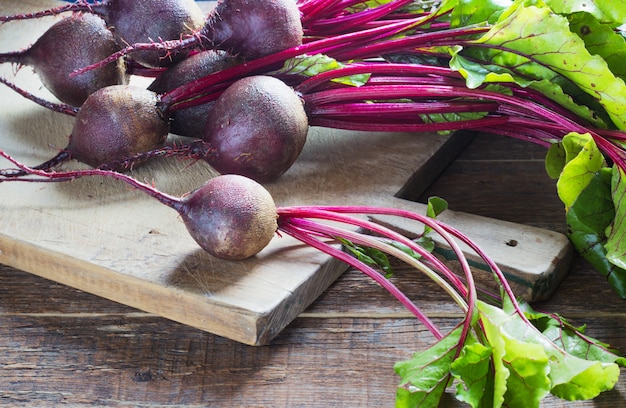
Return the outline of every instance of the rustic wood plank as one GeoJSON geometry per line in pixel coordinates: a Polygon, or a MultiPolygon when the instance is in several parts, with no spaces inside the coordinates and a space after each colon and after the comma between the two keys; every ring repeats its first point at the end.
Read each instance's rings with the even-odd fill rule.
{"type": "MultiPolygon", "coordinates": [[[[91,315],[86,304],[79,309],[86,312],[75,314],[0,314],[0,335],[12,342],[0,344],[0,374],[10,386],[1,392],[3,401],[33,406],[54,406],[61,403],[106,406],[133,405],[157,406],[164,403],[181,406],[320,406],[391,406],[397,379],[391,368],[394,363],[431,344],[433,339],[414,319],[380,312],[364,316],[356,303],[344,311],[305,313],[289,325],[268,347],[250,347],[148,314],[91,315]],[[20,344],[18,350],[10,344],[20,344]]],[[[617,346],[626,347],[625,331],[614,329],[626,324],[626,316],[600,316],[590,312],[575,319],[589,322],[589,332],[617,346]]],[[[626,387],[622,380],[616,389],[595,401],[593,406],[608,407],[620,402],[626,387]]],[[[343,302],[342,277],[328,293],[338,303],[343,302]]],[[[587,403],[567,403],[549,397],[542,406],[592,406],[587,403]]],[[[445,329],[451,329],[458,316],[433,318],[445,329]]],[[[463,406],[448,398],[444,406],[463,406]]],[[[32,297],[41,295],[33,292],[32,297]]]]}

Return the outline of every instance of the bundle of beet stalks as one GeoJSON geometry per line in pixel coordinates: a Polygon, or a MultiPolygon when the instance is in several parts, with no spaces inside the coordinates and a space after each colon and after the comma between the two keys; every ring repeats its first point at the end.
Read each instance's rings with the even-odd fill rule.
{"type": "Polygon", "coordinates": [[[218,258],[237,260],[256,255],[278,234],[289,235],[342,260],[376,280],[428,327],[438,342],[395,367],[402,380],[397,396],[398,406],[436,406],[451,381],[458,381],[457,398],[473,406],[537,406],[548,392],[565,399],[589,399],[614,386],[625,360],[604,344],[590,338],[559,316],[537,313],[518,301],[496,264],[463,233],[436,220],[442,202],[430,202],[427,216],[390,208],[343,206],[277,207],[262,184],[280,177],[297,159],[306,142],[309,126],[368,131],[431,133],[450,133],[464,128],[521,139],[546,146],[546,174],[554,179],[566,212],[569,238],[622,298],[626,298],[626,248],[623,197],[626,191],[626,74],[625,7],[616,7],[611,0],[596,0],[592,7],[581,1],[387,0],[223,0],[206,16],[198,17],[195,2],[170,0],[157,3],[179,19],[153,15],[133,1],[80,2],[29,14],[0,17],[3,22],[71,12],[27,50],[0,55],[0,61],[32,66],[60,102],[43,100],[3,78],[2,82],[41,105],[77,118],[66,148],[46,162],[29,167],[0,149],[0,155],[12,164],[0,172],[0,182],[60,182],[88,176],[114,178],[140,190],[175,210],[199,246],[218,258]],[[410,264],[436,281],[464,311],[465,317],[454,330],[445,335],[384,275],[390,256],[410,264]],[[174,155],[205,160],[221,174],[183,197],[171,196],[135,179],[125,172],[154,158],[174,155]],[[478,298],[469,264],[455,242],[460,239],[488,264],[503,291],[486,301],[478,298]],[[365,214],[381,214],[408,218],[425,224],[416,241],[357,216],[365,214]],[[458,276],[431,254],[433,233],[442,236],[456,254],[464,276],[458,276]],[[67,38],[76,27],[96,33],[116,27],[99,42],[80,34],[72,47],[58,40],[59,32],[67,38]],[[127,85],[130,74],[155,77],[148,90],[127,85]],[[39,68],[56,55],[68,60],[57,73],[39,68]],[[78,160],[94,168],[71,171],[62,163],[78,160]],[[155,22],[148,32],[137,32],[139,19],[155,22]],[[193,138],[165,143],[170,132],[193,138]],[[335,249],[338,241],[347,251],[335,249]]]}

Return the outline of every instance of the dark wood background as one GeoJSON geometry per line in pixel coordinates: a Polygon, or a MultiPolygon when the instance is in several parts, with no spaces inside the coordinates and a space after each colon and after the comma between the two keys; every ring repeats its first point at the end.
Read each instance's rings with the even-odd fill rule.
{"type": "MultiPolygon", "coordinates": [[[[258,347],[247,346],[75,290],[8,267],[0,266],[0,403],[10,406],[126,406],[159,407],[167,406],[368,407],[393,406],[398,377],[393,373],[392,364],[433,343],[433,337],[393,299],[365,277],[354,271],[348,271],[268,346],[258,347]]],[[[565,231],[564,210],[556,195],[554,184],[543,171],[544,149],[527,143],[493,136],[479,136],[418,200],[437,194],[448,201],[452,209],[541,227],[561,232],[565,231]]],[[[575,322],[588,324],[587,333],[626,352],[626,306],[584,260],[576,255],[569,274],[551,299],[534,306],[543,310],[558,312],[575,322]]],[[[406,269],[397,269],[393,278],[442,328],[451,328],[461,317],[459,311],[440,290],[424,278],[406,269]]],[[[590,402],[572,403],[549,397],[542,407],[626,407],[626,381],[622,378],[615,389],[590,402]]],[[[448,395],[443,406],[463,406],[448,395]]]]}

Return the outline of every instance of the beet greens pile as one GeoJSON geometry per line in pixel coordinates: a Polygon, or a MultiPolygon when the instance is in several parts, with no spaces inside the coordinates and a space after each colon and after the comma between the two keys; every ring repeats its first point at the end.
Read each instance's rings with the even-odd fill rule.
{"type": "MultiPolygon", "coordinates": [[[[229,260],[254,256],[278,233],[290,236],[342,260],[371,277],[407,307],[432,333],[437,343],[394,367],[402,380],[397,395],[397,406],[436,406],[452,380],[457,384],[456,397],[472,406],[536,406],[549,393],[568,400],[589,399],[614,386],[626,361],[607,345],[590,338],[559,316],[540,313],[517,301],[502,273],[483,251],[459,231],[436,220],[446,202],[431,200],[427,216],[394,209],[355,206],[275,207],[268,193],[259,183],[279,178],[297,160],[310,126],[370,131],[450,133],[465,128],[521,139],[547,147],[546,173],[555,179],[559,197],[564,203],[570,240],[606,279],[620,297],[626,298],[626,205],[622,201],[626,188],[626,68],[625,11],[612,1],[500,0],[378,0],[318,0],[254,1],[222,0],[202,25],[195,21],[194,32],[165,37],[152,33],[129,34],[109,56],[92,58],[66,76],[77,79],[124,60],[128,74],[156,76],[143,108],[149,115],[144,128],[110,127],[116,150],[108,153],[90,145],[94,132],[81,129],[90,123],[96,96],[109,91],[95,91],[80,108],[42,100],[2,78],[3,83],[43,106],[79,118],[62,157],[78,159],[94,167],[90,170],[62,170],[58,159],[35,167],[22,164],[0,149],[0,155],[15,167],[0,171],[0,182],[62,182],[85,176],[112,177],[131,185],[178,212],[193,238],[209,253],[229,260]],[[444,334],[387,277],[389,256],[407,263],[436,281],[464,311],[466,317],[449,334],[444,334]],[[163,155],[181,155],[205,160],[223,174],[183,197],[173,197],[120,172],[163,155]],[[488,265],[502,290],[496,301],[479,300],[468,263],[453,239],[463,241],[488,265]],[[376,215],[406,217],[425,225],[419,240],[414,241],[355,215],[376,215]],[[455,253],[464,276],[458,276],[431,254],[433,233],[442,236],[455,253]],[[284,38],[261,50],[253,42],[269,43],[249,33],[249,26],[277,29],[266,38],[284,38]],[[168,128],[195,137],[196,141],[163,145],[168,128]],[[135,141],[132,135],[156,128],[155,142],[135,141]],[[190,75],[185,81],[166,81],[167,71],[190,75]],[[215,235],[216,225],[228,225],[232,233],[215,235]],[[353,232],[345,226],[356,226],[363,232],[353,232]],[[231,190],[241,199],[233,204],[231,190]],[[344,252],[331,244],[343,243],[344,252]],[[171,68],[162,67],[183,59],[171,68]]],[[[114,17],[108,6],[128,10],[131,4],[121,0],[90,5],[84,2],[44,12],[0,18],[3,22],[77,10],[114,17]]],[[[114,107],[94,114],[106,123],[117,115],[114,107]]]]}

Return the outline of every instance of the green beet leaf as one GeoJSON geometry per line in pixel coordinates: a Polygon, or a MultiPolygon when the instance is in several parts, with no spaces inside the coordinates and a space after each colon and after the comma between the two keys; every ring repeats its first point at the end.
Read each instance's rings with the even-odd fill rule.
{"type": "MultiPolygon", "coordinates": [[[[323,54],[317,54],[315,55],[303,55],[292,58],[285,61],[282,68],[276,72],[281,74],[296,75],[311,77],[317,74],[341,68],[345,65],[323,54]]],[[[333,79],[333,81],[346,85],[357,86],[362,86],[369,80],[370,74],[360,74],[333,79]]]]}
{"type": "Polygon", "coordinates": [[[618,128],[626,130],[626,83],[612,73],[602,56],[590,54],[580,37],[570,31],[568,19],[563,16],[556,14],[548,7],[525,6],[520,1],[503,12],[499,21],[479,39],[475,41],[471,56],[483,60],[487,64],[512,68],[520,78],[551,81],[559,75],[573,82],[583,91],[598,101],[618,128]]]}
{"type": "MultiPolygon", "coordinates": [[[[426,215],[431,218],[436,219],[439,214],[448,209],[448,203],[444,198],[433,196],[428,198],[426,215]]],[[[432,228],[426,225],[425,224],[423,232],[419,238],[418,242],[423,245],[430,251],[434,250],[434,241],[428,235],[432,232],[432,228]]]]}
{"type": "Polygon", "coordinates": [[[566,155],[565,150],[561,142],[551,144],[547,152],[545,162],[545,168],[547,173],[549,177],[555,180],[559,178],[561,174],[566,163],[566,155]]]}
{"type": "Polygon", "coordinates": [[[581,193],[595,176],[598,171],[603,167],[605,163],[603,155],[597,147],[595,143],[589,135],[579,135],[574,133],[570,133],[564,137],[562,143],[565,153],[565,165],[557,183],[557,194],[568,210],[581,193]]]}
{"type": "Polygon", "coordinates": [[[375,8],[380,6],[384,4],[388,4],[388,3],[393,0],[368,0],[346,8],[346,10],[351,12],[353,13],[375,8]]]}
{"type": "Polygon", "coordinates": [[[475,408],[493,406],[493,399],[494,373],[491,364],[492,348],[469,338],[459,356],[451,365],[451,373],[459,382],[456,389],[456,398],[460,401],[464,402],[475,408]]]}
{"type": "Polygon", "coordinates": [[[533,342],[526,341],[524,332],[529,330],[528,326],[515,314],[510,315],[498,308],[479,301],[480,320],[484,328],[486,338],[493,350],[494,383],[493,392],[493,406],[498,407],[502,406],[523,408],[538,407],[540,402],[550,391],[550,386],[548,356],[543,346],[533,342]]]}
{"type": "Polygon", "coordinates": [[[610,390],[614,387],[619,378],[620,370],[617,364],[611,363],[595,362],[564,354],[563,359],[551,364],[552,373],[551,378],[553,385],[551,393],[560,398],[571,401],[576,400],[587,400],[595,398],[602,392],[610,390]]]}
{"type": "Polygon", "coordinates": [[[475,24],[488,23],[493,24],[498,20],[503,11],[513,3],[511,0],[466,0],[464,1],[457,1],[452,11],[450,18],[451,27],[463,27],[475,24]]]}
{"type": "Polygon", "coordinates": [[[626,217],[626,177],[623,171],[614,165],[611,180],[611,191],[613,203],[616,210],[613,225],[610,227],[608,241],[606,245],[608,252],[607,256],[612,263],[622,268],[626,268],[626,244],[625,240],[626,230],[626,222],[623,217],[626,217]]]}
{"type": "MultiPolygon", "coordinates": [[[[533,326],[524,321],[514,310],[510,299],[505,298],[502,310],[489,306],[492,319],[501,322],[502,332],[520,341],[538,344],[543,348],[548,357],[549,370],[548,374],[551,384],[550,393],[563,399],[570,400],[583,400],[595,398],[602,392],[612,389],[617,382],[620,372],[619,366],[614,362],[596,361],[586,356],[582,358],[570,353],[553,342],[533,326]]],[[[480,310],[484,310],[483,306],[479,305],[480,310]]]]}
{"type": "Polygon", "coordinates": [[[611,171],[605,164],[600,152],[590,136],[571,133],[563,138],[562,142],[555,144],[550,148],[546,157],[546,170],[551,177],[559,177],[557,188],[559,196],[567,207],[566,220],[568,227],[568,236],[576,249],[581,254],[602,274],[606,277],[609,284],[620,297],[626,298],[626,249],[623,238],[625,231],[624,219],[626,215],[626,209],[620,205],[625,186],[616,180],[622,180],[617,176],[616,170],[611,171]],[[613,187],[610,186],[613,178],[613,187]]]}
{"type": "MultiPolygon", "coordinates": [[[[619,242],[614,241],[609,244],[609,238],[606,231],[613,231],[617,234],[621,227],[611,228],[613,221],[620,219],[616,216],[615,207],[611,194],[611,187],[612,171],[608,168],[602,168],[579,195],[567,212],[566,217],[568,228],[568,236],[574,246],[594,267],[598,271],[606,277],[610,285],[620,297],[626,298],[626,270],[620,266],[619,257],[616,257],[615,252],[610,252],[613,247],[619,248],[619,242]]],[[[618,235],[612,235],[613,240],[618,235]]]]}
{"type": "Polygon", "coordinates": [[[546,169],[549,176],[554,179],[558,179],[561,175],[565,167],[569,162],[577,157],[586,148],[594,151],[600,152],[589,134],[582,135],[574,132],[571,132],[563,137],[561,141],[552,144],[546,156],[546,169]]]}
{"type": "Polygon", "coordinates": [[[601,23],[595,18],[589,14],[585,13],[577,13],[569,16],[571,30],[577,34],[584,42],[589,52],[600,56],[606,61],[609,68],[615,75],[623,80],[626,79],[626,64],[623,63],[626,59],[626,40],[613,29],[610,25],[601,23]]]}
{"type": "Polygon", "coordinates": [[[390,278],[393,274],[393,269],[386,254],[383,252],[374,248],[358,245],[345,239],[340,237],[335,237],[341,243],[345,249],[352,253],[355,258],[369,266],[374,267],[379,267],[384,274],[386,278],[390,278]]]}
{"type": "Polygon", "coordinates": [[[592,1],[586,0],[542,0],[555,12],[559,14],[571,14],[581,12],[588,13],[599,21],[606,23],[612,23],[613,26],[623,24],[626,19],[626,0],[596,0],[592,1]]]}
{"type": "Polygon", "coordinates": [[[626,234],[626,224],[624,218],[626,215],[626,180],[623,172],[614,166],[612,170],[611,187],[611,194],[615,211],[615,216],[612,225],[607,228],[607,239],[605,247],[607,252],[606,257],[611,264],[615,266],[610,272],[607,279],[611,285],[621,297],[626,299],[626,244],[625,240],[626,234]]]}
{"type": "Polygon", "coordinates": [[[513,83],[538,91],[560,105],[599,128],[606,128],[606,120],[610,120],[602,108],[593,98],[589,97],[568,81],[561,80],[550,71],[546,72],[550,79],[537,79],[521,77],[513,72],[510,68],[489,64],[481,64],[465,57],[458,52],[462,49],[458,48],[449,48],[452,57],[449,64],[451,68],[463,75],[469,88],[475,88],[485,83],[496,83],[500,82],[513,83]]]}
{"type": "MultiPolygon", "coordinates": [[[[419,114],[420,119],[425,123],[446,123],[464,121],[469,120],[473,120],[483,118],[487,116],[488,112],[450,112],[446,113],[439,113],[419,114]]],[[[454,132],[453,130],[445,130],[437,132],[442,135],[448,135],[454,132]]]]}
{"type": "Polygon", "coordinates": [[[446,200],[440,197],[434,196],[433,197],[429,197],[427,205],[427,216],[434,219],[440,214],[444,211],[448,209],[448,204],[446,200]]]}
{"type": "Polygon", "coordinates": [[[425,407],[437,407],[450,379],[450,366],[454,360],[461,340],[462,326],[459,326],[428,349],[414,354],[410,360],[397,362],[394,366],[394,370],[401,378],[401,382],[397,390],[396,401],[396,407],[425,407]]]}
{"type": "Polygon", "coordinates": [[[539,92],[583,119],[588,121],[593,126],[600,128],[607,128],[607,123],[611,123],[611,119],[607,114],[602,106],[593,98],[587,94],[580,91],[572,82],[556,76],[553,80],[547,80],[543,79],[530,82],[528,87],[539,92]]]}
{"type": "Polygon", "coordinates": [[[556,345],[568,353],[580,358],[596,361],[615,363],[622,367],[626,366],[626,359],[619,352],[608,345],[588,336],[584,335],[585,326],[579,327],[575,327],[566,319],[556,314],[549,314],[535,311],[526,303],[522,303],[525,316],[529,319],[531,323],[556,345]]]}
{"type": "MultiPolygon", "coordinates": [[[[404,6],[402,9],[403,12],[415,14],[429,12],[436,6],[441,2],[438,0],[418,0],[420,1],[415,1],[404,6]]],[[[350,5],[345,8],[348,11],[353,13],[366,10],[375,8],[385,4],[391,3],[396,0],[366,0],[366,1],[355,3],[357,4],[350,5]]]]}
{"type": "Polygon", "coordinates": [[[510,82],[519,84],[521,86],[526,87],[535,81],[548,81],[554,83],[558,86],[555,80],[558,76],[555,72],[533,63],[527,60],[523,63],[534,65],[534,69],[528,72],[533,75],[526,75],[527,68],[523,71],[513,71],[511,62],[504,65],[493,59],[492,55],[494,52],[489,49],[474,47],[470,44],[463,48],[459,46],[452,47],[448,49],[452,57],[450,63],[450,67],[458,71],[465,77],[467,87],[472,89],[480,86],[484,83],[510,82]],[[536,72],[540,72],[539,76],[536,72]]]}

